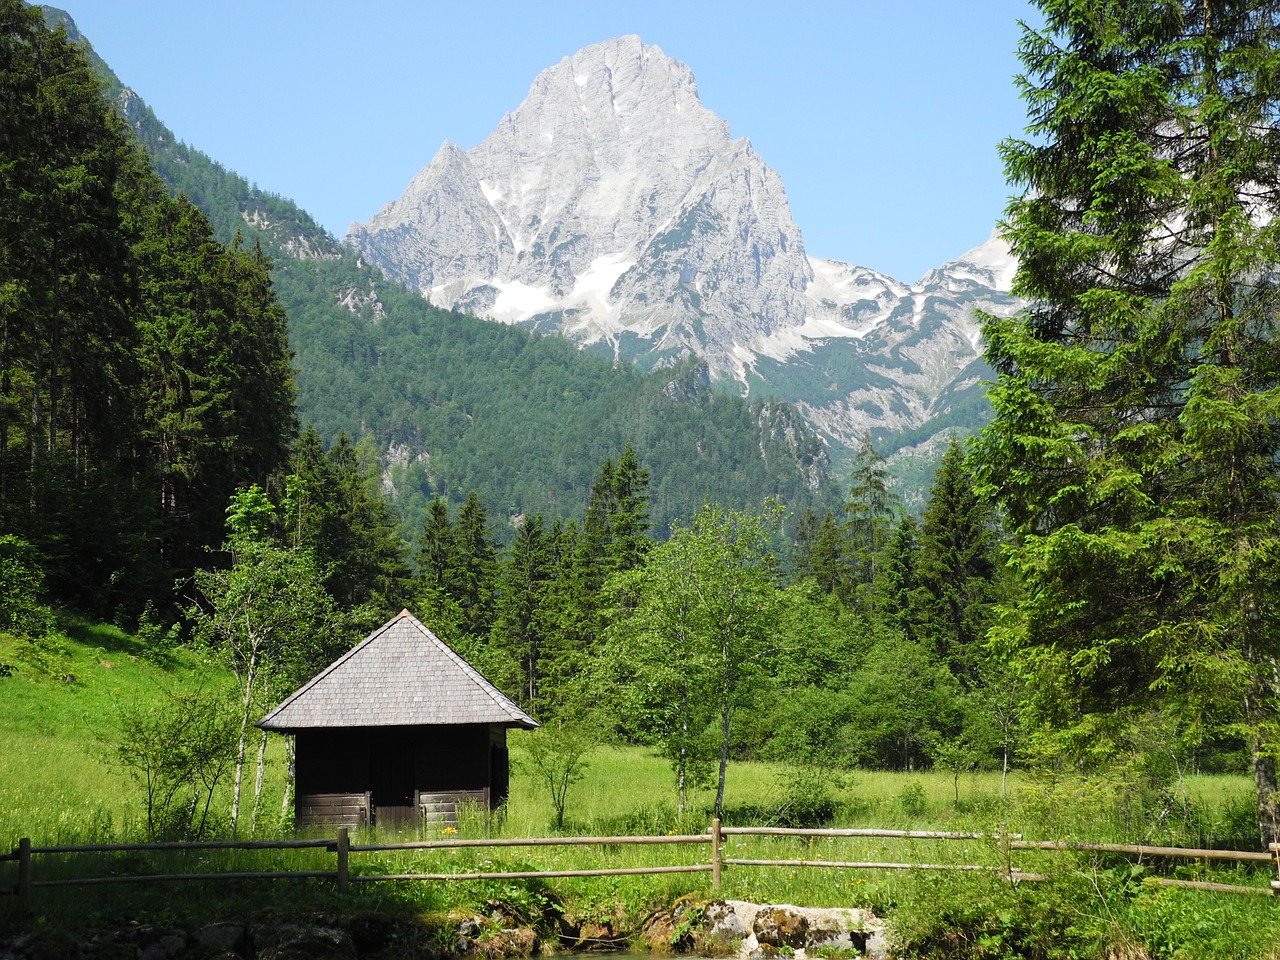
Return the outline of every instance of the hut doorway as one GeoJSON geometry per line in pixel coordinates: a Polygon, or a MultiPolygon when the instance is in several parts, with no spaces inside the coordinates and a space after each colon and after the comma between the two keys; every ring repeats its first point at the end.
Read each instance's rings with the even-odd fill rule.
{"type": "Polygon", "coordinates": [[[406,749],[407,744],[394,741],[376,743],[372,751],[370,776],[372,815],[373,824],[384,827],[417,826],[418,818],[417,792],[414,783],[414,768],[412,748],[406,749]]]}

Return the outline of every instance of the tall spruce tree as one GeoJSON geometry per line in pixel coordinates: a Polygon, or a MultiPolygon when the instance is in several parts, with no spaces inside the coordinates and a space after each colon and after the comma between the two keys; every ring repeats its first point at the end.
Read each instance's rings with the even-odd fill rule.
{"type": "Polygon", "coordinates": [[[1123,735],[1125,719],[1154,711],[1180,722],[1181,735],[1195,740],[1215,704],[1233,703],[1236,726],[1252,749],[1261,840],[1280,841],[1276,772],[1280,719],[1277,661],[1280,656],[1280,520],[1277,463],[1280,456],[1280,287],[1280,129],[1280,3],[1225,0],[1040,0],[1045,27],[1025,30],[1020,52],[1030,136],[1002,145],[1008,176],[1027,191],[1009,208],[1005,234],[1020,262],[1014,289],[1032,305],[1011,319],[985,318],[987,357],[1000,376],[990,395],[995,413],[977,452],[982,485],[1004,505],[1020,537],[1012,561],[1028,587],[1001,636],[1044,692],[1037,714],[1079,758],[1112,755],[1107,739],[1123,735]]]}
{"type": "Polygon", "coordinates": [[[796,581],[808,579],[818,584],[825,593],[848,599],[850,571],[848,555],[848,536],[830,509],[820,516],[810,508],[799,517],[793,544],[793,561],[796,581]]]}
{"type": "Polygon", "coordinates": [[[472,635],[478,637],[488,634],[493,622],[497,572],[496,547],[490,525],[488,509],[476,491],[472,490],[460,508],[455,528],[457,559],[455,597],[462,610],[464,628],[472,635]]]}
{"type": "Polygon", "coordinates": [[[495,623],[490,636],[490,644],[520,666],[519,690],[511,691],[524,710],[536,711],[541,705],[541,684],[546,668],[548,633],[546,596],[555,574],[552,537],[540,515],[522,518],[502,571],[495,623]]]}
{"type": "Polygon", "coordinates": [[[402,605],[409,578],[404,546],[397,533],[393,508],[378,490],[372,455],[353,444],[344,432],[326,452],[316,432],[308,426],[297,443],[291,460],[285,524],[290,528],[295,545],[309,549],[325,573],[325,588],[346,612],[363,606],[362,621],[372,626],[402,605]]]}
{"type": "Polygon", "coordinates": [[[648,496],[649,472],[641,466],[631,444],[627,442],[616,467],[607,459],[602,465],[590,492],[585,515],[582,543],[584,560],[593,568],[596,589],[610,573],[633,569],[640,564],[653,543],[649,537],[648,496]]]}
{"type": "Polygon", "coordinates": [[[865,587],[874,582],[878,559],[891,533],[893,520],[900,503],[900,497],[891,488],[891,478],[883,456],[876,451],[869,432],[863,438],[851,468],[849,496],[845,506],[855,581],[865,587]]]}
{"type": "Polygon", "coordinates": [[[944,454],[932,485],[920,532],[916,574],[923,591],[921,610],[923,635],[933,642],[936,653],[964,683],[975,683],[993,595],[996,568],[995,533],[991,508],[976,496],[961,445],[953,438],[944,454]]]}

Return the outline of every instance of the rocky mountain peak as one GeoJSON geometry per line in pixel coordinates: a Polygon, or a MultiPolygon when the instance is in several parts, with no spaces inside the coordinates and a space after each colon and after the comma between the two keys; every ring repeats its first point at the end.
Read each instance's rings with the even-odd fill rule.
{"type": "Polygon", "coordinates": [[[700,103],[692,70],[635,35],[588,46],[537,75],[524,101],[481,143],[465,151],[447,141],[401,195],[363,224],[354,224],[344,241],[393,278],[408,283],[436,304],[562,334],[585,344],[606,344],[618,359],[653,368],[696,354],[714,379],[735,378],[744,389],[795,400],[826,437],[839,445],[877,421],[896,428],[916,427],[938,414],[938,405],[981,352],[973,308],[1009,310],[1010,259],[1002,241],[994,237],[910,286],[860,266],[808,258],[779,177],[745,138],[733,139],[728,124],[700,103]]]}

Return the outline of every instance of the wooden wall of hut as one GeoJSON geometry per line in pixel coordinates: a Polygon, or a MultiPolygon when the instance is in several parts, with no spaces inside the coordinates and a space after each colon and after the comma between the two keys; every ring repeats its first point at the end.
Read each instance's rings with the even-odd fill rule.
{"type": "Polygon", "coordinates": [[[296,808],[299,826],[326,820],[314,798],[347,797],[368,797],[368,815],[374,822],[405,821],[420,794],[486,791],[492,808],[504,801],[508,793],[509,769],[505,726],[495,725],[402,726],[304,729],[296,732],[296,808]]]}

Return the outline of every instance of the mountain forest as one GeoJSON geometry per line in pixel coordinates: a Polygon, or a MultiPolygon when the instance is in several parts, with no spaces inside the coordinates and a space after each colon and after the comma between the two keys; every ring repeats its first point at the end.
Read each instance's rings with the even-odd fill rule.
{"type": "Polygon", "coordinates": [[[1270,5],[1122,2],[1127,17],[1082,17],[1068,0],[1044,0],[1045,32],[1028,30],[1022,51],[1029,137],[1002,145],[1008,173],[1024,194],[1007,212],[1024,312],[984,321],[994,418],[975,440],[947,445],[920,509],[908,509],[870,435],[844,478],[832,479],[823,447],[787,404],[745,401],[714,389],[697,360],[645,375],[550,338],[436,308],[369,270],[286,199],[264,194],[173,137],[57,14],[0,0],[0,621],[8,676],[53,664],[68,615],[90,617],[136,633],[159,655],[179,644],[200,650],[236,674],[242,731],[284,695],[403,606],[544,724],[587,730],[594,739],[651,746],[670,761],[679,789],[713,783],[720,812],[730,762],[766,758],[837,769],[1031,770],[1051,781],[1088,776],[1100,803],[1122,797],[1158,819],[1185,771],[1249,772],[1257,786],[1258,839],[1280,841],[1276,765],[1280,749],[1278,510],[1280,370],[1276,333],[1280,189],[1280,29],[1270,5]]]}

